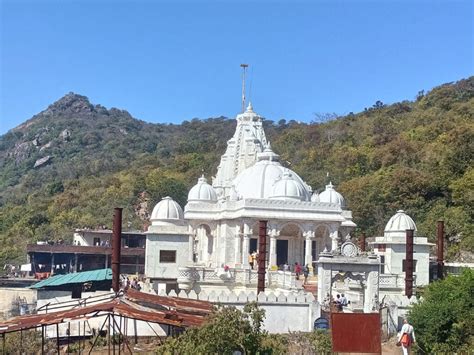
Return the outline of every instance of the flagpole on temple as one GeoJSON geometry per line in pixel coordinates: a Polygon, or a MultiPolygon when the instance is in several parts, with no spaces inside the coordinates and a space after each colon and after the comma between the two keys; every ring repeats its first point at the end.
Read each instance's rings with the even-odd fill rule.
{"type": "Polygon", "coordinates": [[[245,86],[246,72],[249,65],[247,64],[241,64],[240,67],[242,67],[243,70],[242,75],[242,109],[241,107],[242,114],[245,110],[245,103],[246,99],[245,92],[245,86]]]}

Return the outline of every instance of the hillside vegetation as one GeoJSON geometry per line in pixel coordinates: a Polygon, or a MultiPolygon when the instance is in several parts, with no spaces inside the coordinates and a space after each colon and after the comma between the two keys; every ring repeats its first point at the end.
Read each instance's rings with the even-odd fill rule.
{"type": "MultiPolygon", "coordinates": [[[[188,190],[195,182],[203,169],[208,174],[215,174],[220,155],[225,151],[226,142],[234,133],[235,121],[224,117],[187,121],[179,125],[147,123],[134,118],[126,111],[91,104],[86,97],[70,93],[21,125],[0,137],[0,263],[25,261],[24,249],[27,243],[48,239],[71,238],[73,228],[111,225],[113,207],[124,206],[124,218],[130,229],[142,229],[146,221],[146,215],[163,196],[171,195],[184,207],[188,190]]],[[[415,100],[386,105],[380,102],[360,113],[335,118],[327,122],[306,124],[293,121],[264,121],[266,133],[275,151],[316,190],[322,190],[327,182],[327,172],[338,190],[344,195],[359,227],[355,234],[364,232],[369,236],[380,235],[387,220],[397,209],[404,209],[416,220],[419,234],[435,239],[435,220],[442,218],[446,223],[450,258],[465,259],[474,249],[474,166],[474,77],[440,86],[425,95],[420,92],[415,100]]]]}

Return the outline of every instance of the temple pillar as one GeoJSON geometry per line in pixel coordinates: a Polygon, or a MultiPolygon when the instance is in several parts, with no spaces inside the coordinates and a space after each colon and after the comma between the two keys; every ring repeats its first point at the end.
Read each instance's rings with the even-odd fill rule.
{"type": "Polygon", "coordinates": [[[330,233],[331,245],[331,251],[335,251],[338,247],[339,243],[338,228],[336,227],[334,228],[332,228],[330,233]]]}
{"type": "Polygon", "coordinates": [[[310,231],[306,232],[305,231],[304,237],[305,235],[305,262],[304,260],[305,265],[307,265],[312,268],[312,262],[313,264],[312,255],[312,243],[314,236],[314,232],[310,231]]]}
{"type": "Polygon", "coordinates": [[[277,234],[275,230],[272,230],[270,234],[270,243],[269,247],[270,251],[269,256],[269,262],[268,264],[270,269],[273,266],[275,266],[277,261],[276,244],[276,240],[277,234]]]}
{"type": "Polygon", "coordinates": [[[250,226],[248,223],[244,223],[243,239],[242,252],[242,265],[249,266],[248,258],[249,254],[250,240],[251,233],[250,226]]]}
{"type": "Polygon", "coordinates": [[[235,237],[235,244],[234,248],[235,250],[235,259],[234,257],[235,266],[242,263],[242,254],[244,254],[245,253],[241,252],[242,236],[240,230],[240,226],[236,226],[235,237]]]}
{"type": "Polygon", "coordinates": [[[250,239],[250,235],[246,234],[245,233],[243,237],[242,256],[242,265],[249,265],[248,260],[249,251],[250,239]]]}
{"type": "Polygon", "coordinates": [[[188,262],[193,263],[194,261],[194,236],[191,234],[189,234],[188,249],[189,247],[188,256],[188,262]]]}

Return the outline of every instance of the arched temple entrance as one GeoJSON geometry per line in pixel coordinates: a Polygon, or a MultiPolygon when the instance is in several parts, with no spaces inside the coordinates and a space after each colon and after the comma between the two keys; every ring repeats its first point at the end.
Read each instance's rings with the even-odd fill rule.
{"type": "Polygon", "coordinates": [[[211,232],[211,228],[205,224],[200,224],[196,229],[196,237],[195,241],[196,245],[195,247],[197,255],[198,262],[202,262],[208,265],[212,262],[213,255],[214,249],[214,238],[211,232]]]}

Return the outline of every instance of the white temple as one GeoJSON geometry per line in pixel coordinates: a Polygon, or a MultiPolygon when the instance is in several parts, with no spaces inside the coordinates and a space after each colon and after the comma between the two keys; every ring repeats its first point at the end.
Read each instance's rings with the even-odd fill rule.
{"type": "Polygon", "coordinates": [[[414,230],[413,254],[415,285],[422,286],[429,284],[429,259],[430,249],[434,244],[428,242],[426,237],[417,236],[417,228],[413,219],[402,210],[398,210],[396,214],[392,216],[386,225],[383,237],[376,237],[373,245],[375,254],[379,256],[381,264],[381,274],[397,276],[401,279],[404,279],[405,268],[406,246],[406,230],[414,230]]]}
{"type": "Polygon", "coordinates": [[[258,224],[260,220],[268,220],[267,257],[269,274],[284,264],[293,265],[297,262],[313,267],[320,253],[337,249],[355,227],[351,212],[347,210],[344,199],[331,183],[318,195],[298,174],[282,165],[277,154],[273,152],[262,127],[262,119],[249,104],[247,110],[236,117],[237,125],[233,137],[228,141],[226,152],[222,155],[216,176],[212,180],[212,186],[203,175],[189,192],[188,201],[183,211],[179,205],[168,196],[158,203],[151,216],[151,225],[147,233],[146,260],[146,276],[160,288],[178,282],[181,289],[201,288],[206,286],[243,287],[256,284],[256,272],[250,270],[248,255],[257,250],[258,224]],[[231,270],[224,274],[223,268],[231,270]]]}

